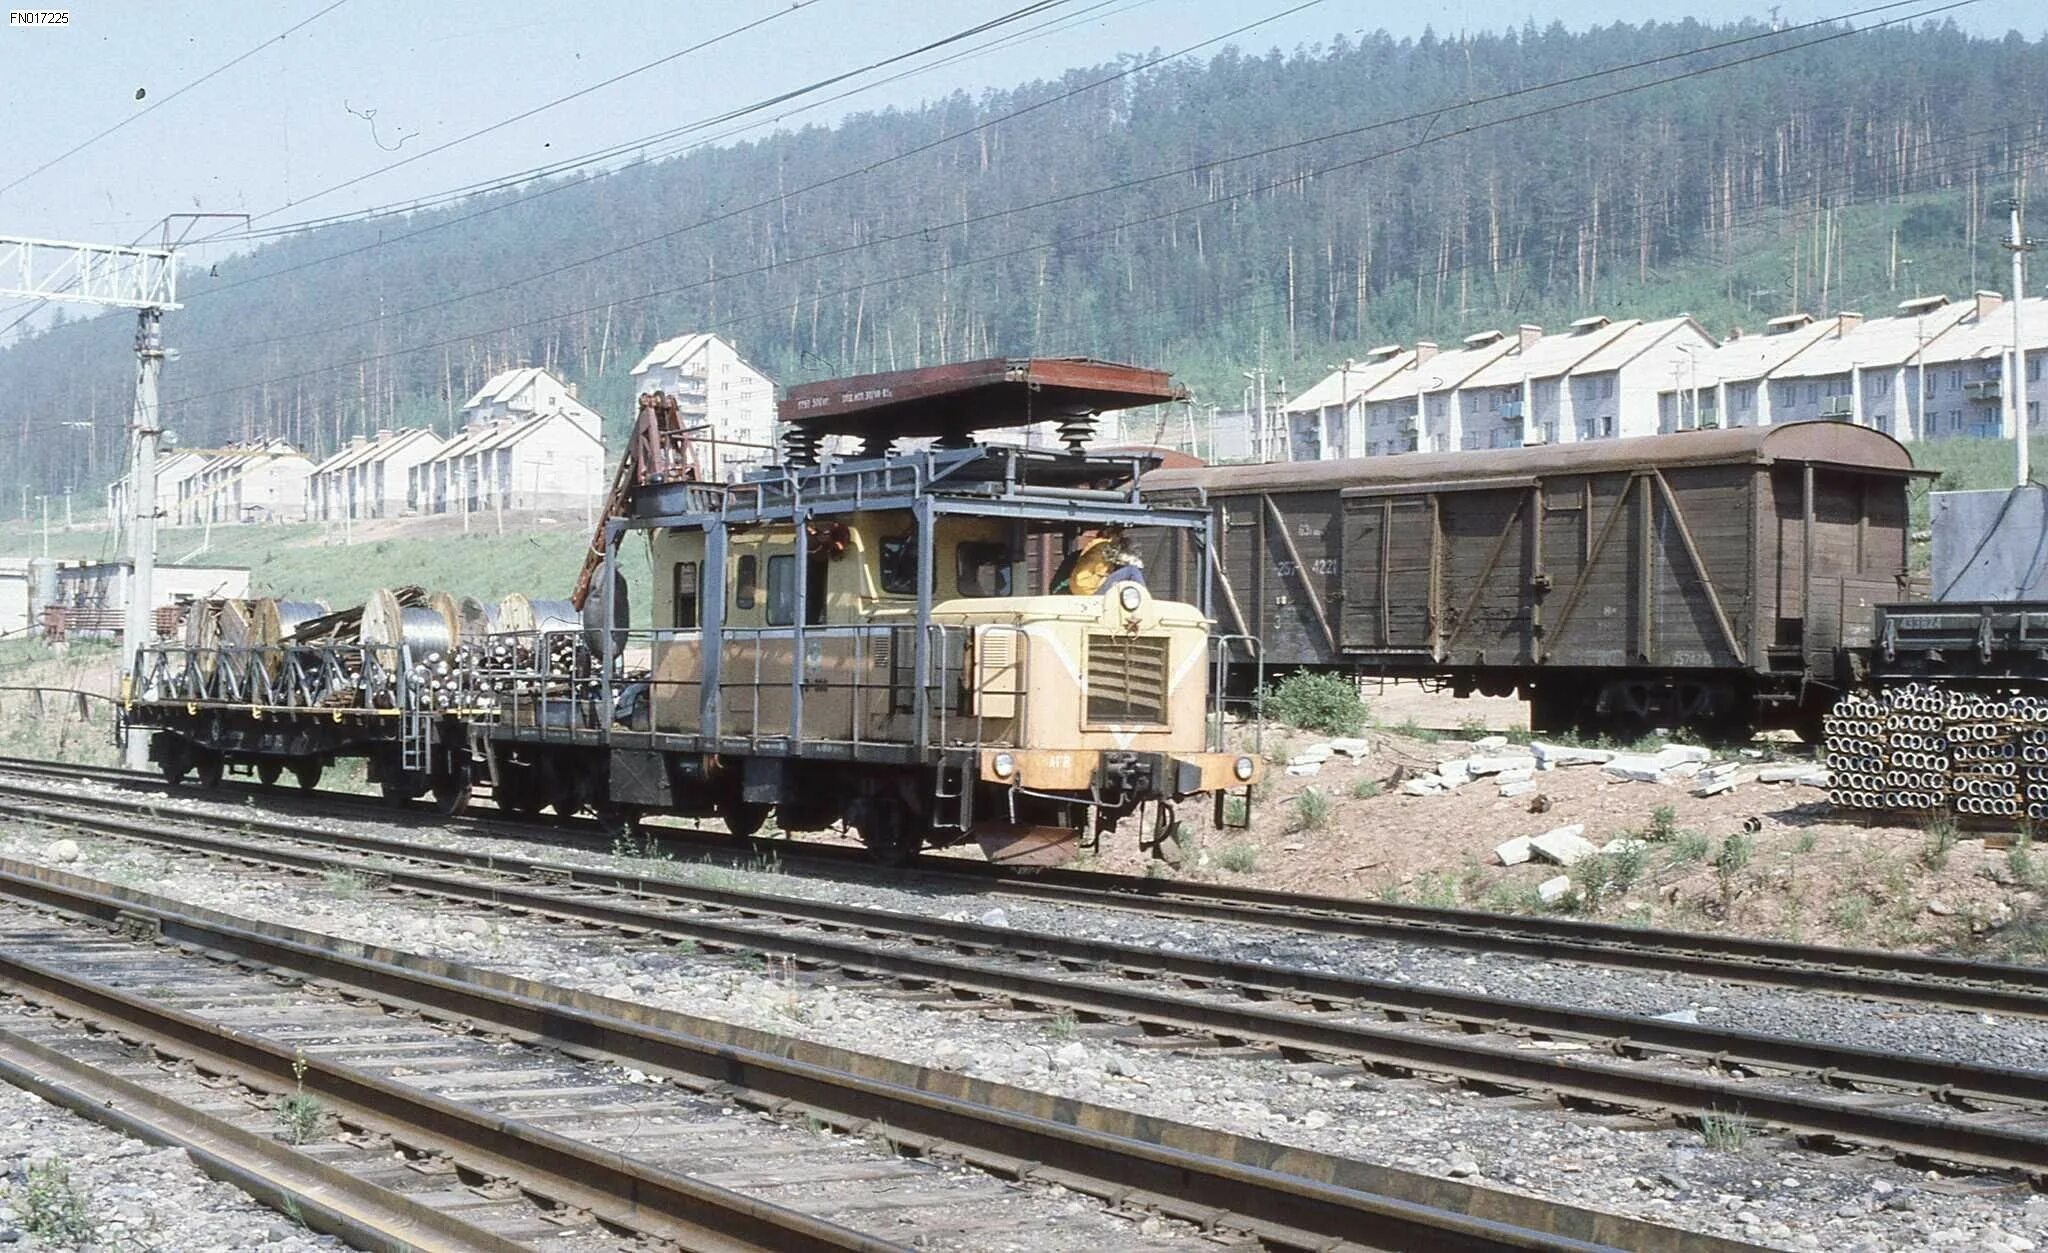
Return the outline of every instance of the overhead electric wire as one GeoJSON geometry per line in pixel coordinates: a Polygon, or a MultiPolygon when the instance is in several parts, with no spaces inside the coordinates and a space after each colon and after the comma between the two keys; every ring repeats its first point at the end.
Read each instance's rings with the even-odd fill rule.
{"type": "MultiPolygon", "coordinates": [[[[1496,127],[1548,115],[1735,68],[1890,26],[1968,7],[1979,0],[1950,0],[1925,10],[1859,28],[1849,28],[1739,58],[1479,122],[1358,157],[1219,196],[1044,241],[813,294],[798,303],[750,315],[744,320],[786,313],[817,301],[1012,257],[1064,247],[1080,241],[1235,202],[1299,182],[1303,177],[1320,177],[1496,127]]],[[[556,322],[624,304],[634,304],[723,281],[841,255],[1046,206],[1066,203],[1091,193],[1073,193],[964,219],[929,225],[900,233],[672,287],[652,290],[482,330],[439,338],[425,343],[165,400],[166,407],[232,394],[556,322]]],[[[1156,182],[1162,178],[1317,142],[1322,138],[1294,141],[1099,188],[1093,194],[1156,182]]],[[[1856,11],[1860,14],[1902,7],[1896,1],[1856,11]]],[[[1345,135],[1380,128],[1383,124],[1346,129],[1345,135]]],[[[1674,58],[1666,55],[1651,59],[1654,64],[1674,58]]]]}
{"type": "MultiPolygon", "coordinates": [[[[415,213],[452,201],[501,191],[524,182],[555,177],[566,172],[638,152],[673,139],[724,124],[855,77],[1051,11],[1075,0],[1035,0],[1018,9],[974,24],[945,37],[717,115],[620,142],[574,157],[568,157],[438,192],[360,209],[273,225],[256,230],[242,228],[219,236],[230,243],[264,239],[340,224],[375,220],[382,217],[415,213]]],[[[1082,14],[1108,7],[1118,0],[1095,0],[1082,14]]],[[[1013,33],[984,46],[996,47],[1025,33],[1013,33]]],[[[1067,15],[1044,24],[1051,28],[1078,15],[1067,15]]],[[[258,217],[273,216],[279,209],[270,210],[258,217]]],[[[686,149],[721,137],[694,142],[686,149]]]]}
{"type": "MultiPolygon", "coordinates": [[[[185,303],[190,304],[246,285],[269,281],[314,267],[397,244],[561,192],[591,185],[589,180],[581,182],[561,182],[524,195],[494,202],[469,212],[447,217],[419,228],[395,235],[382,237],[357,246],[272,270],[263,271],[185,294],[185,303]]],[[[776,117],[694,141],[684,147],[683,151],[711,144],[765,124],[771,125],[782,118],[792,115],[942,66],[999,48],[1008,44],[1043,35],[1047,28],[1084,19],[1086,15],[1118,1],[1101,0],[1076,14],[1071,14],[1038,27],[1029,28],[925,66],[917,67],[834,95],[776,117]]],[[[454,194],[478,196],[534,178],[548,177],[563,170],[598,159],[637,149],[656,137],[644,136],[584,158],[571,158],[551,166],[537,167],[487,183],[474,184],[454,194]]],[[[1238,28],[1241,32],[1264,24],[1324,0],[1306,0],[1306,2],[1275,16],[1238,28]]],[[[239,243],[246,238],[261,238],[259,234],[247,237],[237,234],[210,236],[201,242],[239,243]]],[[[866,69],[872,69],[916,54],[918,49],[870,64],[866,69]]],[[[664,132],[670,135],[683,133],[711,123],[702,122],[664,132]]],[[[332,220],[339,225],[369,219],[342,215],[332,220]]],[[[274,228],[280,231],[309,229],[309,224],[296,223],[274,228]]],[[[1154,0],[1131,0],[1126,9],[1141,6],[1154,0]]],[[[818,89],[822,82],[798,90],[794,95],[818,89]]],[[[390,209],[395,213],[410,213],[415,209],[401,207],[390,209]]],[[[984,30],[1000,22],[979,23],[984,30]]],[[[959,36],[937,42],[945,45],[959,36]]],[[[1128,73],[1146,67],[1142,64],[1128,73]]],[[[765,102],[755,108],[769,107],[765,102]]],[[[1057,100],[1076,93],[1066,93],[1057,100]]]]}
{"type": "MultiPolygon", "coordinates": [[[[1302,0],[1289,8],[1111,74],[976,124],[781,193],[698,219],[681,227],[639,239],[501,283],[365,319],[206,347],[203,352],[222,352],[252,348],[299,338],[328,334],[385,321],[391,321],[517,287],[665,241],[849,180],[872,174],[888,166],[1065,101],[1169,61],[1320,4],[1325,0],[1302,0]]],[[[256,281],[261,275],[240,281],[256,281]]]]}
{"type": "Polygon", "coordinates": [[[209,72],[161,97],[143,109],[105,128],[31,170],[0,186],[0,196],[119,130],[133,123],[300,30],[345,4],[348,0],[333,0],[329,4],[276,36],[269,38],[209,72]]]}
{"type": "MultiPolygon", "coordinates": [[[[215,69],[159,98],[144,109],[105,128],[31,170],[0,186],[0,195],[30,180],[104,138],[142,118],[300,30],[345,4],[348,0],[333,0],[329,4],[279,34],[251,48],[215,69]]],[[[50,303],[48,296],[27,300],[25,311],[0,329],[0,344],[12,332],[50,303]]]]}
{"type": "MultiPolygon", "coordinates": [[[[690,45],[461,135],[339,182],[288,203],[252,216],[251,222],[274,216],[287,208],[317,200],[394,170],[449,150],[572,101],[604,89],[814,6],[824,0],[791,0],[788,4],[690,45]]],[[[1059,3],[1065,0],[1040,0],[1041,3],[1059,3]]]]}
{"type": "MultiPolygon", "coordinates": [[[[1130,188],[1200,170],[1210,169],[1248,159],[1417,121],[1438,118],[1448,113],[1475,108],[1534,93],[1556,89],[1688,57],[1703,55],[1890,10],[1921,3],[1925,0],[1887,0],[1881,3],[1833,17],[1768,31],[1761,31],[1706,45],[1516,88],[1469,100],[1454,102],[1354,127],[1350,127],[1236,156],[1226,156],[1048,200],[1044,200],[948,224],[955,227],[988,220],[993,217],[1043,207],[1073,199],[1130,188]]],[[[1115,81],[1152,65],[1290,15],[1308,6],[1297,5],[1256,23],[1252,23],[1164,57],[1126,70],[1050,99],[894,155],[884,160],[817,181],[786,194],[796,196],[870,172],[883,166],[966,136],[1109,82],[1115,81]]],[[[780,203],[786,197],[777,195],[599,254],[585,260],[597,260],[636,247],[677,237],[748,211],[780,203]]],[[[503,290],[529,280],[522,278],[462,296],[444,299],[406,312],[414,312],[445,305],[454,301],[503,290]]],[[[401,236],[388,241],[375,241],[336,256],[345,256],[394,243],[410,236],[401,236]]],[[[263,276],[254,275],[225,286],[234,286],[262,280],[263,276]]],[[[578,263],[573,263],[544,272],[541,276],[553,275],[578,263]]],[[[238,346],[255,346],[271,340],[241,341],[238,346]]],[[[286,273],[312,262],[273,273],[286,273]]],[[[307,331],[292,334],[307,335],[319,332],[307,331]]],[[[1977,0],[1962,0],[1971,4],[1977,0]]]]}

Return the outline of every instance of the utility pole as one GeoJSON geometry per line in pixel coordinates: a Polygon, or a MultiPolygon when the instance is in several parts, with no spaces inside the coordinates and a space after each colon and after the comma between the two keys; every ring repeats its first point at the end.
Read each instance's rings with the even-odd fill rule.
{"type": "Polygon", "coordinates": [[[2012,276],[2013,368],[2011,388],[2015,419],[2016,457],[2016,482],[2023,488],[2030,482],[2030,435],[2028,418],[2023,321],[2025,254],[2033,250],[2035,244],[2023,235],[2024,178],[2016,184],[2014,196],[2008,201],[2010,216],[2010,236],[2003,244],[2012,253],[2012,276]]]}
{"type": "MultiPolygon", "coordinates": [[[[143,647],[153,638],[153,588],[156,547],[156,460],[161,431],[158,412],[158,379],[164,355],[161,328],[163,307],[149,306],[139,311],[136,341],[137,375],[134,405],[131,481],[136,514],[130,532],[131,575],[125,608],[123,645],[126,673],[139,685],[143,647]]],[[[147,741],[141,736],[130,736],[124,750],[129,767],[146,770],[148,763],[147,741]]]]}
{"type": "MultiPolygon", "coordinates": [[[[129,473],[133,518],[129,534],[131,566],[123,629],[124,671],[131,682],[138,671],[141,652],[153,634],[152,600],[155,534],[155,464],[159,435],[157,378],[164,355],[160,322],[165,311],[180,307],[176,301],[174,250],[168,240],[160,247],[113,246],[0,235],[0,274],[13,276],[0,284],[0,297],[63,301],[134,310],[138,313],[136,386],[130,436],[131,465],[129,473]]],[[[147,741],[132,735],[125,746],[128,765],[139,768],[147,766],[147,741]]]]}

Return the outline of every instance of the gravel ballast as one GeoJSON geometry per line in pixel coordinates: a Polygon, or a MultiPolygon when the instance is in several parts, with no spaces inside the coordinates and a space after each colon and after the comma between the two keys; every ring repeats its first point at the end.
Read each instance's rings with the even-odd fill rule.
{"type": "MultiPolygon", "coordinates": [[[[1111,1028],[1039,1018],[933,1011],[853,987],[814,982],[773,962],[721,959],[528,921],[463,913],[446,906],[259,872],[111,840],[77,837],[77,858],[61,866],[229,912],[408,949],[908,1061],[1345,1155],[1448,1175],[1789,1248],[1885,1250],[1944,1246],[2025,1249],[2048,1236],[2048,1201],[2002,1179],[1930,1177],[1869,1156],[1830,1157],[1755,1135],[1739,1147],[1710,1149],[1695,1132],[1559,1111],[1538,1101],[1474,1095],[1446,1084],[1375,1077],[1253,1056],[1186,1055],[1116,1043],[1111,1028]]],[[[1947,1056],[1962,1056],[1963,1044],[2009,1065],[2037,1024],[1984,1023],[1973,1017],[1784,992],[1520,960],[1524,983],[1508,978],[1516,960],[1364,942],[1314,943],[1315,966],[1468,987],[1661,1013],[1698,1004],[1704,1022],[1790,1029],[1789,1012],[1806,1013],[1822,1036],[1874,1044],[1870,1030],[1841,1026],[1835,1015],[1846,1007],[1904,1032],[1950,1033],[1947,1056]]],[[[1274,962],[1309,948],[1305,937],[964,896],[946,897],[764,873],[737,879],[772,891],[909,909],[1009,924],[1274,962]]],[[[441,837],[447,844],[621,869],[615,859],[464,837],[441,837]]],[[[0,835],[0,855],[50,862],[53,833],[19,828],[0,835]]]]}

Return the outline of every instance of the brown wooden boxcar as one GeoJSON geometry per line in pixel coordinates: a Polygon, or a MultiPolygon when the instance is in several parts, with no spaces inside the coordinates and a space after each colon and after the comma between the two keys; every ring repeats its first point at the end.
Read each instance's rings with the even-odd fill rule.
{"type": "MultiPolygon", "coordinates": [[[[1258,637],[1268,673],[1304,668],[1434,679],[1464,694],[1523,695],[1537,730],[1618,731],[1686,725],[1725,734],[1774,725],[1808,730],[1848,682],[1870,637],[1873,605],[1905,594],[1910,454],[1892,438],[1864,427],[1814,422],[1517,449],[1153,471],[1143,485],[1163,500],[1201,493],[1216,513],[1213,610],[1219,630],[1258,637]]],[[[1154,552],[1152,581],[1177,595],[1198,568],[1188,553],[1154,552]]]]}

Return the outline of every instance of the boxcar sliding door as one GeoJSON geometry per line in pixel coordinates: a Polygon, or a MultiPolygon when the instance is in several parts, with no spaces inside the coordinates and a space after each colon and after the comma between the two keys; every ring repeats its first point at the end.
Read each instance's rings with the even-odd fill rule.
{"type": "Polygon", "coordinates": [[[1435,553],[1435,522],[1430,500],[1425,496],[1345,494],[1342,504],[1342,552],[1343,592],[1340,633],[1345,650],[1428,650],[1433,620],[1431,592],[1435,553]]]}

